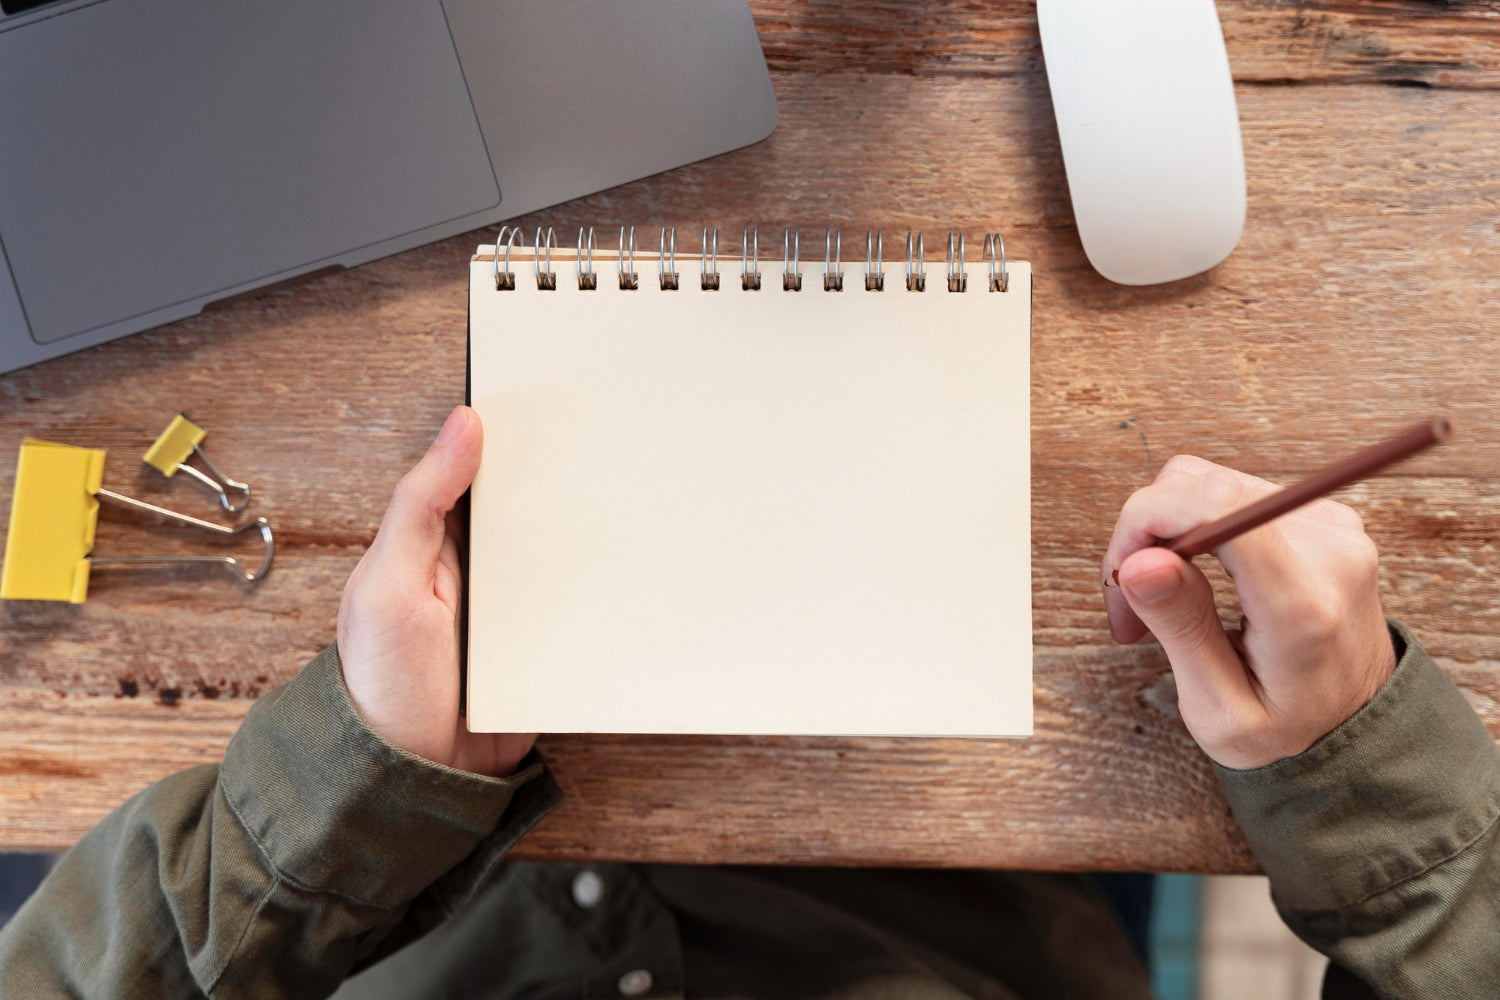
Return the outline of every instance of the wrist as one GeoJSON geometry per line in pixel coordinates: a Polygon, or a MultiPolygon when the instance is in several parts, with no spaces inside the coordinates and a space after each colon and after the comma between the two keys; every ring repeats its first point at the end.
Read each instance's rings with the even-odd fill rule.
{"type": "Polygon", "coordinates": [[[1300,754],[1252,770],[1216,766],[1224,791],[1271,883],[1282,909],[1336,909],[1356,902],[1414,875],[1460,850],[1500,814],[1500,750],[1460,691],[1401,625],[1391,622],[1390,631],[1398,662],[1384,685],[1367,704],[1300,754]]]}
{"type": "Polygon", "coordinates": [[[517,790],[535,778],[541,765],[504,779],[469,773],[421,758],[397,746],[370,727],[356,709],[344,683],[337,647],[332,645],[315,657],[293,681],[260,699],[228,747],[220,773],[221,787],[236,816],[277,871],[313,890],[335,892],[378,906],[395,906],[411,898],[464,857],[495,828],[517,790]]]}

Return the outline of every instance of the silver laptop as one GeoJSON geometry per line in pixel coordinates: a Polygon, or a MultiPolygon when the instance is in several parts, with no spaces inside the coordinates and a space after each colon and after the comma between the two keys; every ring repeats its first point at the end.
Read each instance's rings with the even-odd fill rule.
{"type": "Polygon", "coordinates": [[[251,4],[195,0],[0,0],[0,373],[196,313],[215,301],[311,272],[360,263],[758,141],[776,124],[775,98],[746,0],[259,0],[251,4]]]}

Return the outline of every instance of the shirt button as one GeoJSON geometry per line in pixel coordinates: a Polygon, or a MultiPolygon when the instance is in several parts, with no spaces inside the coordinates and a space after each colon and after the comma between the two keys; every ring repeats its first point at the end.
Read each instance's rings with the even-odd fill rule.
{"type": "Polygon", "coordinates": [[[620,993],[627,997],[636,997],[641,996],[650,990],[653,984],[653,977],[649,971],[642,969],[638,969],[626,973],[620,977],[617,985],[620,993]]]}
{"type": "Polygon", "coordinates": [[[574,901],[579,907],[587,909],[591,908],[598,904],[602,898],[604,890],[604,880],[595,872],[588,869],[579,873],[573,881],[571,888],[571,894],[574,901]]]}

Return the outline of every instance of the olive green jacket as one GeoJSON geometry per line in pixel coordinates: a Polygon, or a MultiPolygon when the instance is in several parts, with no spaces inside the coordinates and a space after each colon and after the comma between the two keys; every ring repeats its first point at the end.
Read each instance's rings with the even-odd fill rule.
{"type": "MultiPolygon", "coordinates": [[[[446,997],[641,997],[882,998],[1149,997],[1144,973],[1099,895],[1079,877],[1020,873],[743,869],[501,863],[507,851],[562,798],[549,773],[534,756],[508,779],[485,778],[436,765],[393,747],[366,726],[349,700],[332,647],[251,710],[220,765],[195,768],[156,783],[105,819],[62,859],[38,892],[0,933],[0,997],[178,997],[446,997]]],[[[1305,753],[1262,769],[1219,773],[1292,929],[1334,959],[1324,996],[1457,997],[1500,993],[1500,901],[1495,820],[1500,808],[1500,754],[1458,690],[1399,627],[1397,672],[1368,706],[1305,753]]]]}

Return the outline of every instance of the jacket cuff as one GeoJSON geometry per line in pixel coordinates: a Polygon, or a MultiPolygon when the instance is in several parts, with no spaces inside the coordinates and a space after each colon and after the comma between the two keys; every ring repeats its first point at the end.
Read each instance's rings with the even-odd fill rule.
{"type": "Polygon", "coordinates": [[[1390,679],[1362,709],[1299,755],[1259,768],[1243,771],[1215,765],[1229,801],[1270,881],[1277,904],[1284,909],[1324,909],[1348,906],[1454,857],[1500,817],[1500,750],[1458,689],[1401,624],[1389,623],[1399,662],[1390,679]]]}
{"type": "Polygon", "coordinates": [[[493,778],[434,763],[393,745],[370,728],[348,697],[336,646],[332,644],[310,661],[293,681],[258,700],[228,746],[218,780],[227,802],[272,869],[302,889],[334,893],[371,906],[390,908],[406,903],[473,854],[482,841],[509,847],[560,801],[561,795],[540,759],[532,753],[510,777],[493,778]]]}

